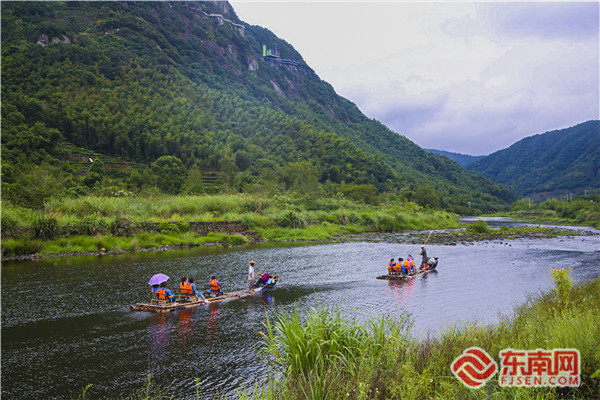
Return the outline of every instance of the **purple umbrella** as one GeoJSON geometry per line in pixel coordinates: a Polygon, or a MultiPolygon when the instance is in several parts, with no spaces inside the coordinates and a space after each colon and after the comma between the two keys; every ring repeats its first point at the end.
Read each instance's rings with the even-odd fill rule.
{"type": "Polygon", "coordinates": [[[167,275],[160,273],[151,277],[151,278],[148,283],[150,285],[154,285],[159,284],[168,280],[169,278],[167,275]]]}

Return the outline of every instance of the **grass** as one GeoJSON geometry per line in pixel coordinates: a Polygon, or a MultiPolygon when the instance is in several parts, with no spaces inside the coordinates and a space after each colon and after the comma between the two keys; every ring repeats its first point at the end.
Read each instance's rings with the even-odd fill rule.
{"type": "Polygon", "coordinates": [[[208,242],[223,242],[233,245],[245,244],[246,240],[239,235],[211,236],[201,237],[189,231],[189,222],[204,221],[242,221],[263,240],[327,240],[337,236],[372,231],[383,231],[388,232],[414,229],[453,228],[458,226],[456,215],[441,211],[424,210],[412,203],[398,203],[375,207],[337,198],[325,198],[314,200],[284,196],[275,196],[269,199],[233,193],[232,195],[138,197],[104,197],[88,196],[74,199],[68,198],[55,198],[46,203],[43,210],[32,212],[10,204],[2,204],[2,257],[32,254],[66,254],[105,250],[109,252],[126,251],[172,245],[195,245],[208,242]],[[135,223],[154,222],[159,223],[159,233],[132,233],[137,229],[135,223]]]}
{"type": "Polygon", "coordinates": [[[2,253],[3,257],[17,256],[23,254],[34,254],[49,255],[79,253],[96,252],[102,250],[108,252],[129,252],[144,249],[159,248],[165,246],[179,245],[184,246],[193,246],[212,243],[220,243],[228,245],[239,245],[247,243],[247,239],[238,235],[230,235],[226,233],[220,233],[210,232],[205,236],[192,232],[149,233],[143,232],[126,237],[107,235],[88,236],[84,235],[70,235],[48,240],[11,239],[2,242],[2,253]]]}

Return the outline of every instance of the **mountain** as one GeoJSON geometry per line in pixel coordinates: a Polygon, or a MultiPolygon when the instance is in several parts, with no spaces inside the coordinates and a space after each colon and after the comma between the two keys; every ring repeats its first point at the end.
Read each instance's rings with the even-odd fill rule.
{"type": "Polygon", "coordinates": [[[593,120],[568,128],[544,133],[524,138],[506,149],[494,153],[470,164],[466,167],[470,170],[482,173],[500,183],[512,186],[521,195],[531,197],[536,200],[562,195],[567,193],[580,194],[598,192],[600,188],[600,121],[593,120]]]}
{"type": "Polygon", "coordinates": [[[486,156],[476,156],[458,153],[450,152],[442,150],[430,149],[425,149],[427,152],[440,155],[447,157],[451,159],[457,163],[463,168],[472,163],[486,156]]]}
{"type": "Polygon", "coordinates": [[[37,199],[63,194],[76,195],[107,189],[138,191],[157,184],[156,176],[165,165],[181,162],[187,171],[187,183],[168,190],[202,193],[208,173],[218,177],[221,183],[215,190],[257,191],[281,191],[323,188],[330,192],[346,185],[370,185],[380,193],[399,193],[403,198],[434,206],[459,207],[470,201],[481,203],[505,203],[516,199],[514,191],[476,173],[465,170],[451,160],[425,151],[409,140],[362,114],[353,103],[337,95],[329,83],[322,81],[291,45],[264,28],[243,23],[228,2],[5,2],[2,6],[2,167],[3,198],[23,202],[23,187],[48,187],[37,199]],[[102,159],[108,166],[91,171],[87,159],[102,159]],[[177,157],[155,164],[161,157],[177,157]]]}

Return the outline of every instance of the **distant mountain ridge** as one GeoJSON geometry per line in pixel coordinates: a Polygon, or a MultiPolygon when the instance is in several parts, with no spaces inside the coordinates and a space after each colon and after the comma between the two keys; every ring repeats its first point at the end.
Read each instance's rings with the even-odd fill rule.
{"type": "Polygon", "coordinates": [[[449,158],[453,160],[459,164],[463,168],[472,163],[486,156],[476,156],[458,153],[441,150],[431,149],[424,149],[428,152],[435,154],[441,155],[449,158]]]}
{"type": "Polygon", "coordinates": [[[600,120],[591,120],[566,129],[556,130],[524,138],[507,148],[496,152],[467,165],[467,169],[481,173],[499,183],[509,185],[523,196],[529,196],[536,200],[563,195],[569,193],[576,195],[587,193],[598,193],[600,189],[600,120]]]}

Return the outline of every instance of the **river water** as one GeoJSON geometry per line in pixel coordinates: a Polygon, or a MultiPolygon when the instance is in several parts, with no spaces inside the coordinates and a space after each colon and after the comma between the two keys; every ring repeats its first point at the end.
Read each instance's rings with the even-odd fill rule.
{"type": "Polygon", "coordinates": [[[552,267],[573,267],[572,276],[577,283],[600,276],[600,230],[590,236],[571,236],[548,239],[517,239],[452,246],[427,245],[428,255],[440,257],[438,271],[420,275],[405,283],[377,280],[376,276],[386,273],[386,261],[411,254],[416,257],[420,249],[418,245],[394,243],[394,235],[336,244],[249,248],[242,250],[194,249],[116,256],[97,256],[45,259],[35,262],[15,262],[2,264],[1,395],[7,399],[70,398],[88,384],[94,384],[88,394],[93,398],[125,396],[145,385],[149,373],[161,385],[195,396],[195,382],[199,383],[203,399],[218,395],[234,395],[237,388],[262,380],[268,370],[266,363],[257,356],[258,333],[271,307],[293,308],[295,304],[315,305],[317,301],[342,308],[352,318],[363,320],[385,314],[396,318],[406,313],[412,317],[414,335],[420,337],[463,322],[494,323],[499,313],[508,314],[531,295],[551,289],[553,285],[549,272],[552,267]],[[266,271],[280,275],[278,285],[268,294],[163,314],[129,311],[129,304],[148,301],[149,295],[148,278],[158,272],[169,274],[172,288],[181,276],[192,274],[198,283],[207,284],[209,275],[216,273],[227,292],[238,290],[244,286],[248,262],[251,258],[257,261],[257,271],[270,259],[266,271]]]}

